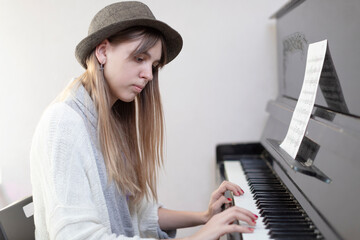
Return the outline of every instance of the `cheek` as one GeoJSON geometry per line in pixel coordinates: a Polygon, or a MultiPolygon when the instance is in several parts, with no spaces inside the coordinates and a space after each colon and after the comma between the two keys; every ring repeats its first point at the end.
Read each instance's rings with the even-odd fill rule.
{"type": "Polygon", "coordinates": [[[105,79],[109,85],[113,85],[117,83],[122,77],[122,72],[125,72],[121,70],[120,67],[116,67],[112,64],[110,63],[107,65],[105,65],[104,70],[104,75],[105,79]]]}

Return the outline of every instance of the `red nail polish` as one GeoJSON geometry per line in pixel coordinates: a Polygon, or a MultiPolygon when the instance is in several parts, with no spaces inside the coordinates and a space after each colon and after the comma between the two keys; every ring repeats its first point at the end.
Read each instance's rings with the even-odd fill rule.
{"type": "Polygon", "coordinates": [[[229,199],[227,200],[232,202],[232,199],[230,198],[226,198],[229,199]]]}
{"type": "Polygon", "coordinates": [[[248,227],[249,231],[253,232],[255,230],[253,228],[249,228],[248,227]]]}
{"type": "Polygon", "coordinates": [[[254,215],[256,218],[257,220],[258,216],[254,214],[254,215]]]}
{"type": "Polygon", "coordinates": [[[244,193],[244,192],[241,188],[242,193],[244,193]]]}
{"type": "Polygon", "coordinates": [[[241,195],[241,193],[239,192],[236,193],[239,195],[241,195]]]}
{"type": "Polygon", "coordinates": [[[251,221],[255,224],[257,223],[253,220],[251,221]]]}

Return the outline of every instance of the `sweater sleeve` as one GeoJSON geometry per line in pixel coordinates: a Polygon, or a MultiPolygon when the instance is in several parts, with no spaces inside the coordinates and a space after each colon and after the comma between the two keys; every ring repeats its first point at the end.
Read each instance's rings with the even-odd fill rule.
{"type": "Polygon", "coordinates": [[[105,202],[95,160],[88,133],[83,120],[74,110],[64,103],[56,103],[47,109],[40,122],[35,133],[31,152],[31,170],[35,213],[36,237],[40,239],[97,239],[124,239],[145,239],[137,236],[130,238],[112,234],[105,202]]]}
{"type": "Polygon", "coordinates": [[[140,231],[140,236],[153,236],[160,239],[164,239],[175,238],[176,234],[176,230],[168,231],[163,231],[160,227],[158,222],[159,218],[158,215],[158,211],[159,207],[163,207],[162,206],[156,203],[148,202],[144,199],[141,205],[141,206],[138,210],[139,227],[140,231]]]}

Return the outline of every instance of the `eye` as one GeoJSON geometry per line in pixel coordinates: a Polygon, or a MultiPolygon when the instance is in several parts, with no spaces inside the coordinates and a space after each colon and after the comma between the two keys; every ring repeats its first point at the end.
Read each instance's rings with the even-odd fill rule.
{"type": "Polygon", "coordinates": [[[139,56],[136,56],[135,59],[135,61],[140,63],[144,61],[144,58],[139,56]]]}

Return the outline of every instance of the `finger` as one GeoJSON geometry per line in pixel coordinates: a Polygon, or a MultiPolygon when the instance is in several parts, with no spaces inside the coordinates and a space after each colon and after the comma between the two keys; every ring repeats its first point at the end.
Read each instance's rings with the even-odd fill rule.
{"type": "Polygon", "coordinates": [[[227,191],[230,190],[235,196],[239,196],[243,194],[244,192],[241,188],[241,187],[236,184],[233,183],[228,181],[223,181],[218,190],[221,193],[219,194],[223,194],[227,191]]]}
{"type": "Polygon", "coordinates": [[[237,207],[231,207],[233,208],[229,208],[223,212],[224,214],[223,218],[222,219],[228,224],[229,224],[235,221],[240,221],[238,220],[245,222],[249,225],[252,226],[256,225],[256,220],[242,211],[245,210],[237,207]]]}
{"type": "Polygon", "coordinates": [[[258,216],[252,212],[246,209],[236,206],[233,208],[237,210],[235,211],[238,211],[242,213],[250,218],[254,221],[256,221],[258,218],[258,216]]]}
{"type": "Polygon", "coordinates": [[[250,211],[244,208],[239,207],[235,206],[235,208],[236,208],[241,212],[249,217],[253,220],[255,220],[259,217],[257,215],[250,211]]]}
{"type": "Polygon", "coordinates": [[[227,181],[223,181],[221,185],[212,193],[212,197],[213,201],[215,201],[225,194],[225,192],[230,190],[231,191],[235,194],[233,195],[239,196],[242,192],[240,187],[227,181]]]}
{"type": "Polygon", "coordinates": [[[221,208],[223,204],[227,204],[231,202],[231,201],[224,196],[221,197],[212,204],[212,207],[211,205],[212,210],[215,214],[220,212],[221,210],[221,208]]]}
{"type": "Polygon", "coordinates": [[[235,224],[230,225],[226,226],[225,230],[226,232],[226,234],[231,233],[237,232],[240,233],[252,233],[254,232],[254,228],[243,226],[235,224]]]}

